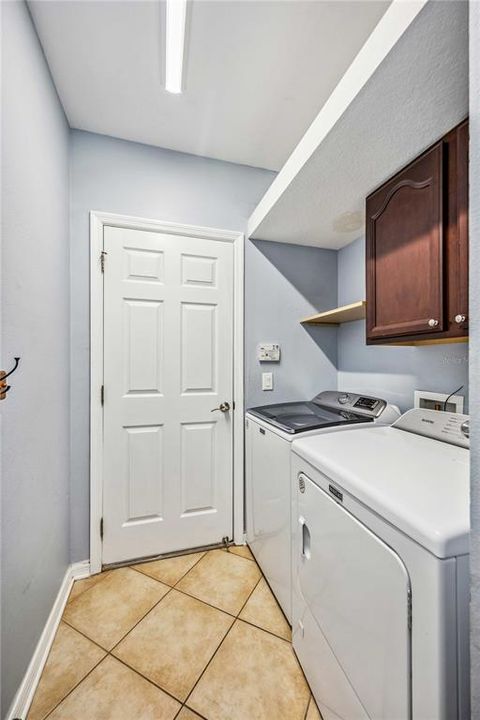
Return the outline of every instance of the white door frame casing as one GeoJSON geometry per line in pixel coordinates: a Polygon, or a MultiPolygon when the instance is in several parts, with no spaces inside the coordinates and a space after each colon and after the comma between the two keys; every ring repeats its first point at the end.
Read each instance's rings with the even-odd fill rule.
{"type": "Polygon", "coordinates": [[[239,232],[139,218],[96,211],[91,211],[90,216],[90,568],[93,575],[102,569],[102,543],[100,533],[100,526],[103,510],[103,408],[101,400],[101,389],[104,384],[103,342],[104,338],[104,285],[101,260],[104,243],[104,226],[149,231],[231,243],[234,247],[234,272],[233,303],[234,311],[233,326],[234,357],[233,380],[233,514],[233,540],[237,545],[244,542],[244,427],[243,416],[244,394],[244,234],[239,232]]]}

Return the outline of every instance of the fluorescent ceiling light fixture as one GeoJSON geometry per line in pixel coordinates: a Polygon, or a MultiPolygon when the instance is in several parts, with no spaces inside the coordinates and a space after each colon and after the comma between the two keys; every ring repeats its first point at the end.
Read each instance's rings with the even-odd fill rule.
{"type": "Polygon", "coordinates": [[[185,39],[186,19],[186,12],[187,0],[167,0],[166,5],[166,65],[165,88],[168,92],[178,94],[182,92],[182,86],[183,64],[185,39]]]}

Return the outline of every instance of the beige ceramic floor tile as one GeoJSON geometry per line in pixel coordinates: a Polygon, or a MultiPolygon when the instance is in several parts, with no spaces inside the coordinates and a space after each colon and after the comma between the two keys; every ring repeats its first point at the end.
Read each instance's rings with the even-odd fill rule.
{"type": "Polygon", "coordinates": [[[132,631],[114,650],[114,654],[142,674],[182,701],[186,698],[233,622],[232,617],[193,598],[173,590],[132,631]]]}
{"type": "Polygon", "coordinates": [[[269,631],[287,640],[291,640],[291,630],[281,610],[266,581],[262,578],[248,600],[239,617],[251,623],[269,631]]]}
{"type": "Polygon", "coordinates": [[[169,590],[167,586],[129,568],[122,568],[111,572],[109,576],[67,605],[63,618],[71,625],[108,650],[112,648],[169,590]]]}
{"type": "Polygon", "coordinates": [[[260,572],[256,564],[234,554],[219,550],[214,550],[207,553],[178,584],[177,588],[221,609],[235,615],[239,612],[261,576],[260,572]]]}
{"type": "Polygon", "coordinates": [[[75,630],[64,623],[60,623],[55,639],[45,666],[28,715],[28,720],[41,720],[82,680],[106,654],[103,650],[75,630]]]}
{"type": "Polygon", "coordinates": [[[198,562],[205,553],[202,552],[198,553],[194,553],[136,565],[132,566],[137,570],[151,577],[167,584],[173,586],[198,562]]]}
{"type": "Polygon", "coordinates": [[[68,600],[68,602],[72,602],[77,597],[81,594],[95,585],[99,582],[104,580],[110,573],[112,571],[106,571],[80,580],[75,581],[72,587],[68,600]]]}
{"type": "Polygon", "coordinates": [[[184,706],[179,714],[176,719],[177,720],[202,720],[202,718],[196,713],[190,710],[188,707],[184,706]]]}
{"type": "Polygon", "coordinates": [[[322,720],[322,717],[316,705],[315,701],[313,697],[311,697],[310,702],[305,720],[322,720]]]}
{"type": "Polygon", "coordinates": [[[276,717],[285,720],[303,720],[310,697],[310,691],[289,643],[257,628],[237,620],[215,656],[188,699],[188,706],[212,720],[271,720],[276,717]]]}
{"type": "Polygon", "coordinates": [[[253,560],[254,562],[254,558],[248,546],[244,545],[235,546],[233,545],[228,548],[227,552],[233,553],[242,557],[246,559],[253,560]]]}
{"type": "Polygon", "coordinates": [[[96,667],[90,674],[50,715],[48,720],[173,720],[180,706],[175,700],[117,660],[109,656],[96,667]]]}

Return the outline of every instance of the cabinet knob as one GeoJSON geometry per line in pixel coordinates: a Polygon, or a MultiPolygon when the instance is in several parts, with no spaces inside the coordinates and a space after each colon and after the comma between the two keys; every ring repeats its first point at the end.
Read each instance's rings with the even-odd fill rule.
{"type": "Polygon", "coordinates": [[[461,324],[465,322],[466,320],[466,316],[463,314],[457,314],[454,319],[457,324],[461,324]]]}
{"type": "Polygon", "coordinates": [[[432,328],[438,326],[439,322],[437,319],[432,318],[428,320],[428,326],[432,328]]]}

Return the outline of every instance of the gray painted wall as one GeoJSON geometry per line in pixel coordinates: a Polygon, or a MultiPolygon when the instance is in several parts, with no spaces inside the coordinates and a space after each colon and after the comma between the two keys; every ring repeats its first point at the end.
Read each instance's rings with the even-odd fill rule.
{"type": "Polygon", "coordinates": [[[2,718],[21,681],[52,606],[69,562],[69,295],[68,198],[69,178],[68,155],[69,131],[25,4],[21,2],[5,2],[1,4],[2,18],[2,302],[2,368],[10,366],[14,355],[21,355],[21,367],[11,380],[12,388],[7,400],[1,403],[2,419],[2,718]]]}
{"type": "Polygon", "coordinates": [[[471,632],[472,718],[480,719],[480,3],[471,1],[470,6],[470,242],[470,379],[471,394],[470,411],[472,420],[471,443],[471,632]]]}
{"type": "Polygon", "coordinates": [[[74,130],[72,136],[71,193],[71,377],[71,478],[71,549],[73,562],[89,557],[89,321],[89,210],[98,210],[163,220],[245,231],[247,219],[275,175],[271,172],[197,157],[74,130]]]}
{"type": "Polygon", "coordinates": [[[337,251],[270,242],[250,241],[246,247],[245,272],[246,336],[245,340],[246,362],[246,407],[313,397],[321,390],[337,388],[337,341],[335,328],[301,325],[299,320],[316,312],[335,307],[337,294],[337,251]],[[281,359],[279,363],[261,363],[256,359],[258,342],[278,342],[281,346],[281,359]],[[261,391],[261,373],[271,371],[274,377],[274,391],[261,391]]]}
{"type": "MultiPolygon", "coordinates": [[[[468,344],[456,344],[421,347],[366,346],[365,341],[365,321],[358,321],[340,325],[338,333],[338,389],[351,390],[380,396],[398,405],[402,411],[413,406],[415,389],[450,393],[463,384],[465,388],[458,394],[463,394],[468,404],[468,344]]],[[[365,247],[364,238],[360,238],[339,251],[338,299],[340,306],[365,298],[365,247]]]]}

